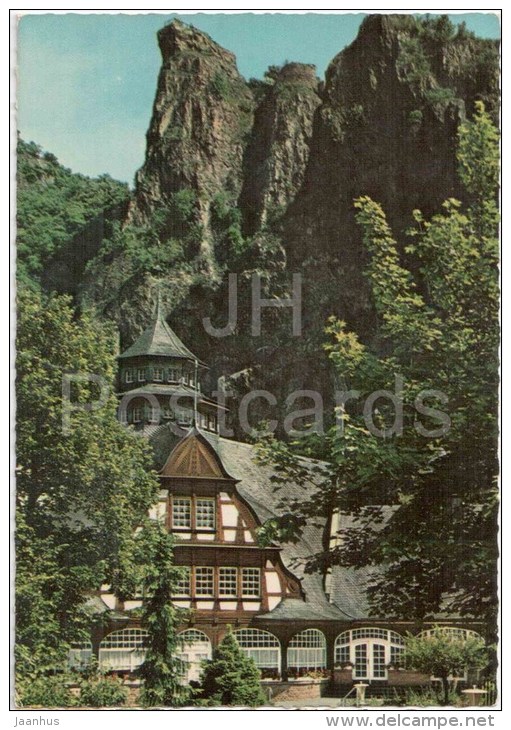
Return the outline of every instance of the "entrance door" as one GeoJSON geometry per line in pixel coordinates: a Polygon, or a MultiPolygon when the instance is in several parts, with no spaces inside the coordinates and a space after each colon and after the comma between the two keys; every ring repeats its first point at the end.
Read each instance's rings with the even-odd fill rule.
{"type": "Polygon", "coordinates": [[[355,662],[353,675],[355,679],[387,679],[387,673],[385,655],[385,645],[383,644],[368,641],[355,644],[355,662]]]}

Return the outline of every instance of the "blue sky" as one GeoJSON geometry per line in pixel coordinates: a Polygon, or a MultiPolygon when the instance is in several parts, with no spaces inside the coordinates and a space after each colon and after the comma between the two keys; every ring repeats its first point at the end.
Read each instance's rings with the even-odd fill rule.
{"type": "MultiPolygon", "coordinates": [[[[67,14],[24,15],[18,24],[18,127],[24,140],[35,141],[74,171],[90,175],[106,173],[132,184],[134,174],[144,159],[145,133],[149,123],[160,61],[155,32],[176,15],[154,14],[139,15],[67,14]]],[[[356,37],[363,14],[209,14],[193,13],[177,16],[209,34],[216,42],[235,53],[240,71],[246,78],[261,77],[268,66],[292,60],[315,64],[321,77],[332,58],[356,37]]],[[[499,24],[495,14],[469,13],[451,17],[483,37],[499,38],[499,24]]]]}

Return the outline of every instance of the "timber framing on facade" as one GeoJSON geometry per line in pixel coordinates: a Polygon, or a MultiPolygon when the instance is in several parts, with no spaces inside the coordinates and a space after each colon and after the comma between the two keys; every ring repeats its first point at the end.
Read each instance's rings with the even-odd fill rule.
{"type": "MultiPolygon", "coordinates": [[[[152,443],[160,480],[159,499],[150,516],[163,522],[175,538],[174,557],[176,564],[187,569],[172,602],[187,611],[187,621],[180,627],[186,681],[198,680],[202,662],[208,659],[231,627],[242,649],[255,660],[264,678],[283,681],[305,675],[324,676],[339,689],[358,681],[389,685],[420,684],[429,679],[411,672],[397,671],[407,632],[418,630],[412,622],[370,616],[365,592],[372,578],[368,571],[336,567],[327,575],[305,572],[306,559],[322,550],[342,523],[343,514],[336,514],[329,523],[307,525],[298,544],[259,546],[256,530],[267,520],[278,514],[280,501],[291,501],[317,489],[314,477],[316,462],[304,458],[312,473],[307,485],[284,484],[276,495],[270,466],[259,463],[253,446],[219,436],[214,402],[202,394],[198,374],[203,366],[166,323],[158,307],[155,319],[141,337],[119,357],[119,394],[130,396],[122,417],[152,443]],[[179,391],[185,403],[170,411],[162,394],[179,391]],[[134,374],[144,378],[143,391],[132,388],[134,374]],[[147,396],[154,397],[147,407],[147,396]]],[[[118,672],[131,672],[143,661],[145,636],[135,612],[143,603],[142,595],[121,602],[105,585],[90,600],[93,610],[109,617],[95,628],[90,642],[71,651],[71,661],[77,663],[96,653],[103,668],[118,672]]],[[[485,633],[480,624],[442,615],[434,623],[453,633],[485,633]]]]}

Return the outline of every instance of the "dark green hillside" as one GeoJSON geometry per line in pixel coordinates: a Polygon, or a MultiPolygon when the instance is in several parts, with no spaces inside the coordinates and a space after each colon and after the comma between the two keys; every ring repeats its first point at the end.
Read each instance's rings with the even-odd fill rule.
{"type": "Polygon", "coordinates": [[[129,195],[128,186],[104,175],[94,179],[75,173],[61,165],[53,154],[43,151],[36,143],[18,141],[17,196],[17,269],[19,281],[34,286],[44,285],[46,289],[72,290],[84,261],[94,254],[114,219],[124,215],[129,195]]]}

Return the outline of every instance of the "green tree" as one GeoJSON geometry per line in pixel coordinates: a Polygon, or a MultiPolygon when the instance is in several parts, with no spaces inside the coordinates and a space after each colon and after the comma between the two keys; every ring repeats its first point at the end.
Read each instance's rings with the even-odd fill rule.
{"type": "Polygon", "coordinates": [[[183,621],[185,612],[174,607],[170,598],[176,591],[176,583],[182,576],[183,569],[173,565],[173,538],[162,525],[155,525],[146,531],[142,539],[143,546],[142,553],[145,559],[144,595],[146,596],[142,616],[142,625],[149,632],[148,647],[145,660],[137,672],[144,680],[141,696],[142,703],[147,706],[173,706],[182,704],[188,695],[183,683],[183,664],[177,655],[180,646],[177,631],[178,624],[183,621]]]}
{"type": "MultiPolygon", "coordinates": [[[[332,565],[377,568],[368,595],[374,613],[423,620],[441,611],[474,616],[495,626],[497,600],[496,581],[497,543],[497,491],[498,303],[497,177],[498,171],[497,133],[480,103],[473,120],[459,128],[459,175],[466,188],[468,205],[449,198],[440,213],[427,222],[419,211],[414,211],[416,226],[407,240],[406,253],[413,266],[406,266],[401,253],[406,244],[396,242],[381,207],[367,196],[356,200],[357,216],[370,257],[367,273],[378,323],[373,341],[365,345],[341,322],[331,321],[329,351],[340,391],[359,391],[347,402],[340,397],[336,425],[325,437],[324,449],[331,467],[322,470],[323,484],[316,494],[293,505],[283,505],[283,516],[263,529],[262,539],[270,539],[282,531],[287,538],[297,535],[307,520],[340,511],[351,518],[351,525],[341,528],[337,545],[312,558],[309,569],[325,569],[332,565]],[[369,407],[371,420],[363,407],[370,395],[383,389],[395,392],[397,382],[402,410],[402,428],[395,425],[396,405],[388,398],[380,398],[369,407]]],[[[297,470],[289,449],[269,447],[266,457],[277,459],[282,468],[276,482],[297,470]]]]}
{"type": "MultiPolygon", "coordinates": [[[[152,456],[146,443],[119,423],[116,418],[117,403],[113,388],[115,368],[113,331],[87,314],[77,317],[67,297],[46,296],[21,288],[18,298],[18,318],[16,376],[17,407],[16,580],[16,649],[17,671],[24,678],[54,671],[64,664],[70,644],[88,638],[92,617],[87,600],[88,593],[107,582],[122,596],[134,582],[132,560],[136,528],[144,524],[148,509],[157,499],[158,481],[151,469],[152,456]],[[76,409],[69,414],[68,430],[63,430],[63,375],[77,373],[101,375],[108,392],[101,407],[94,410],[76,409]]],[[[72,402],[83,407],[100,397],[99,383],[83,379],[74,383],[71,395],[72,402]]]]}
{"type": "Polygon", "coordinates": [[[99,219],[108,226],[112,211],[119,206],[125,205],[129,196],[128,186],[113,179],[106,174],[94,179],[72,172],[60,164],[54,155],[43,152],[41,148],[32,142],[27,143],[20,139],[17,149],[17,275],[20,282],[35,287],[39,285],[41,275],[52,256],[60,251],[94,219],[99,219]]]}
{"type": "Polygon", "coordinates": [[[212,661],[206,663],[201,680],[201,695],[213,704],[231,706],[249,706],[254,707],[264,704],[265,698],[260,683],[261,675],[253,660],[245,655],[240,648],[232,632],[229,632],[215,651],[212,661]]]}
{"type": "Polygon", "coordinates": [[[462,677],[467,669],[482,669],[488,664],[488,652],[482,639],[474,636],[466,637],[452,633],[447,633],[441,627],[437,627],[429,633],[416,636],[408,635],[407,640],[404,660],[408,668],[436,677],[442,681],[443,695],[443,704],[447,705],[449,701],[449,677],[462,677]]]}

